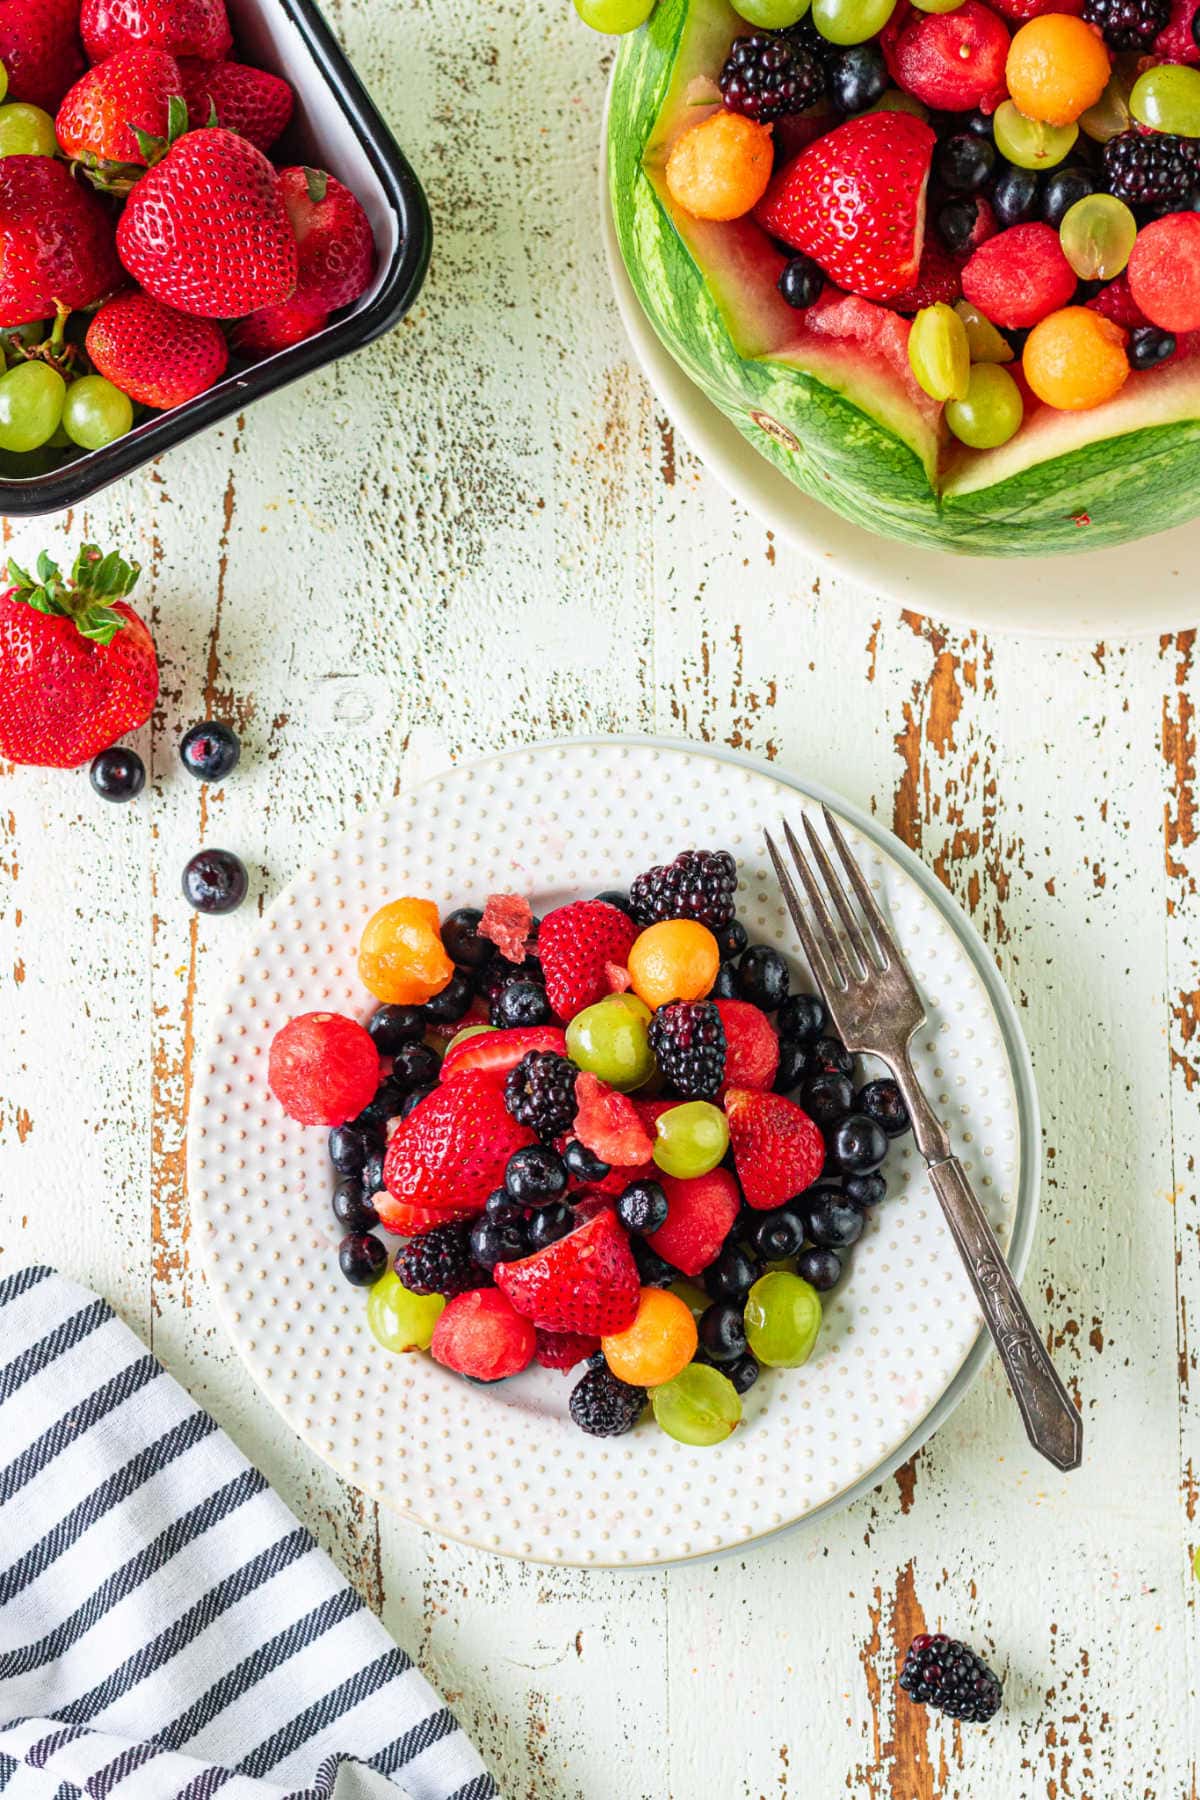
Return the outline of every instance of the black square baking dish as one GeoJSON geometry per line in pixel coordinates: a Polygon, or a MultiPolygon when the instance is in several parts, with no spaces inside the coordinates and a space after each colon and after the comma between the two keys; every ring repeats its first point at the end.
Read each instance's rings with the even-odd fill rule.
{"type": "Polygon", "coordinates": [[[60,466],[25,478],[0,478],[0,515],[42,514],[76,506],[121,477],[262,396],[370,342],[397,324],[414,302],[426,272],[432,242],[428,207],[416,176],[312,0],[226,0],[239,57],[284,76],[296,94],[295,116],[271,155],[278,164],[305,162],[329,170],[354,191],[366,211],[376,238],[378,266],[374,281],[358,301],[313,337],[251,365],[235,366],[209,391],[169,411],[148,416],[123,437],[100,450],[80,453],[60,466]]]}

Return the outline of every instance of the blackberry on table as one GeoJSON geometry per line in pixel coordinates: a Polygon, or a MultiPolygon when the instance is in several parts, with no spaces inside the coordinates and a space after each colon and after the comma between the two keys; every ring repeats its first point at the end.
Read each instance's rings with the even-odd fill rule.
{"type": "Polygon", "coordinates": [[[682,853],[670,864],[656,866],[637,876],[631,886],[629,901],[635,923],[646,926],[672,919],[689,918],[704,924],[715,932],[728,925],[734,916],[737,875],[736,865],[731,854],[722,851],[690,850],[682,853]]]}
{"type": "Polygon", "coordinates": [[[1183,203],[1197,184],[1199,171],[1194,141],[1167,133],[1145,134],[1131,128],[1115,136],[1104,145],[1102,153],[1105,185],[1114,196],[1131,204],[1168,207],[1183,203]]]}
{"type": "Polygon", "coordinates": [[[1122,50],[1148,49],[1154,39],[1168,24],[1170,16],[1170,0],[1085,0],[1083,16],[1086,21],[1099,27],[1111,48],[1122,50]]]}
{"type": "Polygon", "coordinates": [[[649,1042],[662,1076],[686,1099],[711,1099],[718,1093],[724,1076],[726,1048],[725,1034],[720,1015],[713,1003],[674,1001],[658,1009],[648,1027],[649,1042]]]}
{"type": "Polygon", "coordinates": [[[583,1431],[596,1436],[617,1436],[628,1432],[636,1424],[647,1401],[647,1390],[621,1382],[605,1365],[590,1368],[570,1394],[569,1405],[571,1417],[583,1431]]]}
{"type": "Polygon", "coordinates": [[[575,1083],[577,1071],[567,1059],[553,1052],[531,1051],[508,1073],[504,1088],[505,1105],[512,1116],[536,1132],[543,1141],[550,1142],[569,1130],[576,1114],[575,1083]]]}
{"type": "Polygon", "coordinates": [[[394,1262],[395,1273],[405,1288],[418,1295],[441,1294],[450,1296],[479,1286],[479,1271],[470,1255],[467,1226],[456,1223],[437,1226],[422,1236],[413,1239],[398,1252],[394,1262]]]}
{"type": "Polygon", "coordinates": [[[1002,1702],[1002,1686],[998,1676],[966,1645],[942,1634],[917,1636],[912,1642],[899,1678],[900,1685],[913,1701],[932,1706],[954,1718],[975,1723],[985,1723],[995,1716],[1002,1702]]]}
{"type": "Polygon", "coordinates": [[[781,36],[758,33],[734,39],[718,82],[726,108],[764,123],[807,109],[825,93],[825,73],[812,51],[781,36]]]}

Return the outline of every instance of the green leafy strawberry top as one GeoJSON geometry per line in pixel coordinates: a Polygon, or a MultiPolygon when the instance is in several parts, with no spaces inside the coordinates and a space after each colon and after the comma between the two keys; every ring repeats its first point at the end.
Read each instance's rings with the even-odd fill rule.
{"type": "Polygon", "coordinates": [[[69,576],[65,580],[56,564],[42,551],[36,562],[36,580],[11,558],[7,562],[7,577],[14,584],[7,597],[45,614],[70,619],[81,635],[103,646],[109,645],[127,622],[112,604],[130,594],[140,575],[140,565],[127,563],[116,551],[103,554],[97,546],[86,544],[80,548],[69,576]]]}

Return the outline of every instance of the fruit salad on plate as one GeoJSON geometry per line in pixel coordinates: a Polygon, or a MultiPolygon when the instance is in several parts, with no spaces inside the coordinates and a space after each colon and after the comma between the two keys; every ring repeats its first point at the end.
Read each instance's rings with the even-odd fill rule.
{"type": "Polygon", "coordinates": [[[424,1351],[471,1382],[498,1383],[536,1364],[573,1375],[569,1414],[583,1431],[604,1437],[629,1432],[649,1409],[660,1429],[687,1445],[719,1444],[742,1419],[742,1397],[765,1368],[796,1368],[811,1356],[822,1326],[822,1297],[845,1277],[852,1249],[888,1190],[883,1168],[891,1140],[909,1130],[901,1095],[891,1079],[864,1079],[812,993],[792,992],[787,962],[774,947],[752,943],[736,915],[737,867],[727,851],[689,850],[638,875],[628,890],[578,898],[535,918],[525,896],[502,893],[440,915],[429,898],[397,897],[370,917],[360,942],[359,977],[377,1005],[364,1021],[319,1010],[294,1018],[275,1035],[268,1064],[271,1092],[294,1121],[328,1128],[332,1212],[343,1233],[337,1257],[346,1280],[366,1289],[369,1329],[392,1352],[424,1351]]]}
{"type": "Polygon", "coordinates": [[[719,408],[804,491],[865,526],[914,543],[981,555],[1076,551],[1127,540],[1195,516],[1200,505],[1200,6],[1194,0],[784,0],[663,0],[624,43],[614,76],[609,121],[609,186],[622,255],[640,303],[668,349],[719,408]]]}
{"type": "Polygon", "coordinates": [[[35,475],[81,452],[101,449],[130,430],[142,409],[171,409],[210,390],[233,361],[255,361],[310,337],[368,288],[377,262],[372,228],[357,198],[327,170],[272,162],[292,115],[295,98],[286,78],[238,60],[224,0],[5,0],[0,9],[0,467],[7,476],[35,475]]]}

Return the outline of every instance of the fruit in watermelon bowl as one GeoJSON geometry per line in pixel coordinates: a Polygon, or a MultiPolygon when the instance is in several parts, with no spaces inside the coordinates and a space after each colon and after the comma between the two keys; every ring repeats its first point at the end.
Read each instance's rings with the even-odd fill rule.
{"type": "Polygon", "coordinates": [[[606,169],[616,240],[637,300],[664,347],[702,392],[799,491],[873,533],[969,557],[1068,554],[1129,541],[1193,518],[1200,508],[1200,224],[1200,78],[1152,6],[1116,9],[1105,0],[961,0],[949,9],[821,5],[783,30],[766,30],[722,0],[661,0],[645,25],[621,40],[610,90],[606,169]],[[722,171],[703,168],[723,140],[699,137],[707,122],[733,112],[773,136],[773,169],[762,192],[732,217],[722,171]],[[705,217],[707,193],[720,193],[723,204],[705,217]]]}

